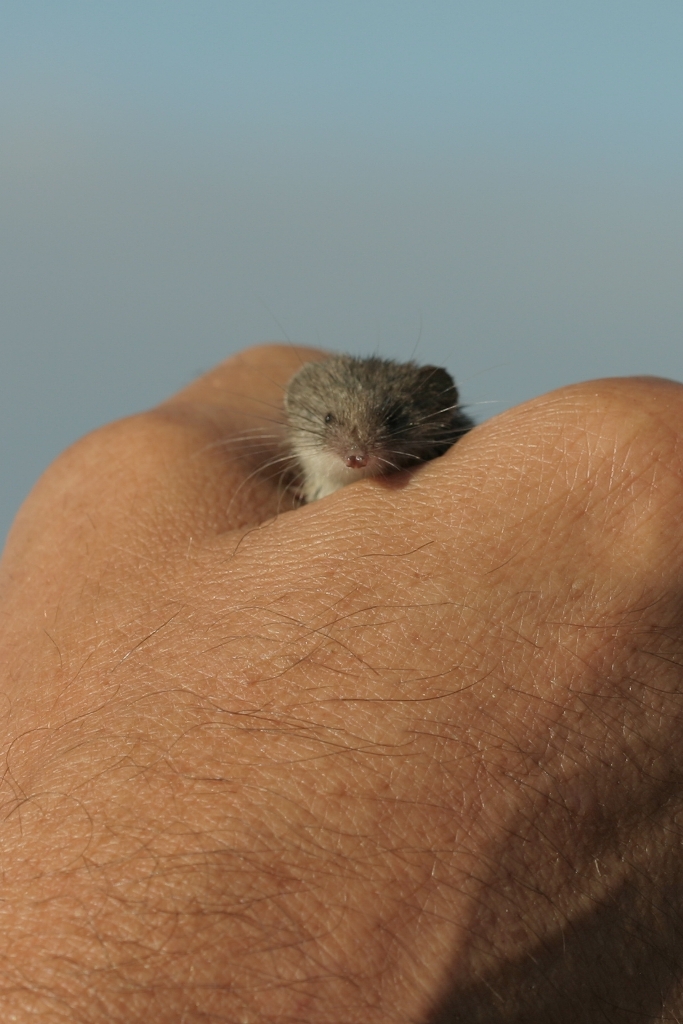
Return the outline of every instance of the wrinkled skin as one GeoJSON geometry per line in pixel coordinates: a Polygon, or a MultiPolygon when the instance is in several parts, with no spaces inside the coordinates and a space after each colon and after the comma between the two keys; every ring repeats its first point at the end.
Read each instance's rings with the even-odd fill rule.
{"type": "Polygon", "coordinates": [[[267,452],[234,440],[270,417],[300,356],[273,345],[236,356],[153,412],[99,430],[66,452],[41,480],[19,515],[5,552],[1,590],[2,715],[0,1020],[30,1022],[304,1024],[605,1024],[683,1020],[681,899],[683,795],[683,388],[662,380],[614,380],[574,386],[533,401],[474,430],[442,457],[399,481],[364,480],[314,504],[293,510],[275,482],[251,473],[267,452]]]}

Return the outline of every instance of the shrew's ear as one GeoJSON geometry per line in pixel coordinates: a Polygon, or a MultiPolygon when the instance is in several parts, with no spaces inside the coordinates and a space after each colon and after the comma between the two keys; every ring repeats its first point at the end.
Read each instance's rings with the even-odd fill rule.
{"type": "Polygon", "coordinates": [[[456,404],[458,399],[458,392],[452,377],[444,368],[432,366],[424,366],[419,368],[418,377],[418,386],[436,400],[441,399],[444,407],[456,404]]]}

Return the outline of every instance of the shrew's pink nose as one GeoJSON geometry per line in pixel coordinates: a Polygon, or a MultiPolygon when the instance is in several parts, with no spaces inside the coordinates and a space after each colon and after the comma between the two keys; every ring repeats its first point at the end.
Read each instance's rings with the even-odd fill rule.
{"type": "Polygon", "coordinates": [[[365,467],[368,462],[368,455],[364,451],[359,453],[348,454],[345,458],[345,463],[348,468],[358,469],[365,467]]]}

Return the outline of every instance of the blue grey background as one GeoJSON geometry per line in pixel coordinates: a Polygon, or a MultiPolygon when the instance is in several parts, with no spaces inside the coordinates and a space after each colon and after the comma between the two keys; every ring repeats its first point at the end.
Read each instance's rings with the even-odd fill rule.
{"type": "Polygon", "coordinates": [[[239,347],[271,338],[444,363],[453,371],[479,419],[563,383],[596,376],[643,373],[681,377],[683,217],[683,6],[680,1],[494,2],[371,0],[191,0],[4,0],[0,14],[0,538],[35,477],[64,446],[97,424],[151,405],[239,347]]]}

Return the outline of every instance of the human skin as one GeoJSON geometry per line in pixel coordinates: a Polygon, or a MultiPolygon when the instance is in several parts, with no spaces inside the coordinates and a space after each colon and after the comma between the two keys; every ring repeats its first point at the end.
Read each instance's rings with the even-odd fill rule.
{"type": "Polygon", "coordinates": [[[683,759],[683,387],[649,379],[599,381],[556,391],[478,426],[442,458],[391,481],[363,481],[299,510],[257,464],[277,451],[274,439],[254,452],[247,430],[273,432],[284,384],[301,363],[302,350],[266,345],[232,358],[159,408],[95,432],[61,456],[40,481],[17,518],[4,555],[0,588],[3,777],[0,795],[0,1020],[85,1024],[448,1024],[624,1024],[681,1019],[683,759]]]}

